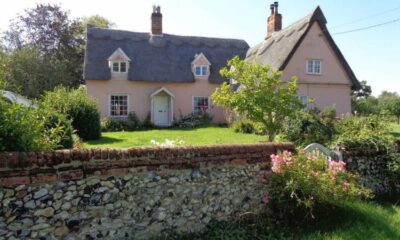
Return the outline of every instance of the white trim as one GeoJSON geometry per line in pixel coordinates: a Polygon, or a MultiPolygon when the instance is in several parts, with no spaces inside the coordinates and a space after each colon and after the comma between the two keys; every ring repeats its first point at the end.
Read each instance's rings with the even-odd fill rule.
{"type": "Polygon", "coordinates": [[[119,73],[123,74],[127,73],[129,69],[129,65],[130,65],[128,61],[110,61],[109,63],[111,70],[112,73],[119,73]],[[125,63],[126,64],[125,69],[125,70],[123,73],[121,70],[121,63],[125,63]],[[114,63],[118,63],[118,71],[114,71],[114,63]]]}
{"type": "Polygon", "coordinates": [[[208,107],[207,112],[210,113],[211,111],[211,97],[209,96],[192,96],[192,111],[193,115],[195,113],[194,106],[194,99],[195,97],[200,98],[207,98],[208,100],[208,107]]]}
{"type": "Polygon", "coordinates": [[[123,118],[128,117],[129,113],[131,112],[130,95],[128,94],[112,93],[110,94],[108,94],[108,115],[109,117],[118,118],[123,118]],[[119,116],[112,116],[111,113],[111,96],[127,96],[127,115],[119,116]]]}
{"type": "MultiPolygon", "coordinates": [[[[309,58],[311,59],[307,59],[306,62],[306,74],[313,75],[322,75],[322,61],[321,59],[309,58]],[[310,72],[309,71],[308,67],[309,61],[319,61],[320,65],[319,73],[314,72],[310,72]]],[[[313,64],[313,71],[314,71],[314,62],[313,64]]]]}
{"type": "Polygon", "coordinates": [[[194,65],[193,70],[194,75],[197,77],[205,77],[210,75],[210,67],[206,65],[194,65]],[[197,74],[196,68],[198,68],[199,67],[201,69],[201,71],[200,69],[201,74],[197,74]],[[204,66],[207,70],[206,69],[207,73],[208,74],[202,74],[204,73],[203,70],[204,66]]]}
{"type": "Polygon", "coordinates": [[[195,65],[196,61],[200,59],[201,58],[203,58],[206,62],[206,64],[210,66],[211,64],[205,55],[201,52],[201,53],[195,55],[195,57],[191,64],[194,65],[195,65]]]}
{"type": "Polygon", "coordinates": [[[170,109],[169,117],[169,121],[167,125],[158,125],[161,126],[171,126],[173,123],[174,108],[173,107],[174,103],[174,99],[175,97],[173,93],[164,87],[161,87],[161,88],[157,90],[150,95],[151,105],[151,112],[150,114],[151,118],[151,122],[156,125],[154,117],[155,116],[154,111],[154,97],[158,94],[162,92],[164,92],[168,94],[169,96],[169,111],[170,109]]]}
{"type": "Polygon", "coordinates": [[[121,48],[117,48],[119,49],[116,49],[113,53],[107,60],[109,61],[113,61],[113,60],[116,56],[118,54],[122,54],[123,57],[125,61],[131,61],[131,60],[125,53],[121,48]]]}
{"type": "Polygon", "coordinates": [[[161,88],[157,90],[150,95],[151,99],[153,97],[159,93],[163,91],[165,92],[172,97],[175,98],[174,94],[164,87],[161,87],[161,88]]]}

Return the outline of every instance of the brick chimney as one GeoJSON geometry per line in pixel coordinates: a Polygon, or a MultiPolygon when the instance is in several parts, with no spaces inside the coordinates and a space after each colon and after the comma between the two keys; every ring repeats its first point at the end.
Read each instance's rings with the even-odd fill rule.
{"type": "Polygon", "coordinates": [[[154,35],[162,35],[162,17],[161,10],[160,6],[153,6],[153,12],[151,16],[151,33],[154,35]]]}
{"type": "Polygon", "coordinates": [[[282,15],[278,13],[278,2],[273,2],[275,3],[270,5],[271,14],[268,18],[267,29],[267,38],[271,36],[273,32],[280,31],[282,28],[282,15]]]}

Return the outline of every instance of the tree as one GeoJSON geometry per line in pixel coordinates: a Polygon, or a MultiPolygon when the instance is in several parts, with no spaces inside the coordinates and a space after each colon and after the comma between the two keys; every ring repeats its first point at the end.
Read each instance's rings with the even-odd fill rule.
{"type": "Polygon", "coordinates": [[[371,86],[367,85],[367,81],[364,80],[360,82],[361,88],[357,90],[353,91],[352,95],[356,97],[357,98],[365,98],[369,97],[372,93],[372,91],[371,86]]]}
{"type": "Polygon", "coordinates": [[[37,47],[25,46],[15,50],[10,54],[8,55],[8,59],[6,63],[7,71],[5,78],[8,86],[14,89],[18,88],[20,93],[31,98],[37,98],[45,91],[50,90],[59,85],[68,85],[71,80],[72,82],[72,76],[66,76],[64,75],[69,69],[60,61],[52,55],[42,55],[40,50],[37,47]]]}
{"type": "Polygon", "coordinates": [[[236,91],[225,81],[212,95],[213,101],[218,105],[224,108],[228,108],[252,121],[259,123],[265,126],[269,141],[273,141],[277,133],[282,129],[284,118],[293,116],[297,110],[301,107],[301,103],[296,99],[297,85],[296,77],[286,82],[281,81],[282,72],[273,70],[269,65],[264,66],[260,64],[250,63],[240,59],[236,56],[228,62],[228,66],[220,70],[220,74],[227,79],[234,79],[240,86],[236,91]]]}
{"type": "Polygon", "coordinates": [[[377,99],[372,96],[371,95],[372,91],[371,86],[367,85],[367,81],[364,80],[360,82],[361,88],[357,90],[353,90],[352,93],[352,97],[351,102],[352,106],[352,110],[358,114],[362,115],[377,114],[379,113],[379,110],[377,104],[375,106],[374,103],[377,103],[377,99]]]}
{"type": "MultiPolygon", "coordinates": [[[[62,65],[64,69],[63,73],[58,75],[58,79],[51,79],[64,85],[74,87],[84,83],[83,78],[83,70],[84,44],[83,31],[81,24],[78,20],[71,20],[69,17],[69,12],[63,11],[60,6],[49,4],[38,4],[35,8],[25,10],[24,14],[19,16],[13,20],[9,30],[5,32],[5,42],[9,52],[17,51],[23,49],[29,48],[31,49],[35,48],[39,55],[44,59],[53,59],[46,63],[52,68],[61,68],[58,66],[51,66],[55,62],[62,65]]],[[[33,78],[39,78],[44,75],[41,74],[33,78]]],[[[42,78],[42,83],[46,80],[42,78]]],[[[15,81],[19,81],[13,77],[15,81]]]]}
{"type": "Polygon", "coordinates": [[[400,96],[395,92],[393,92],[383,91],[379,97],[378,96],[379,104],[380,108],[389,112],[391,115],[396,117],[397,119],[398,124],[400,124],[400,96]]]}
{"type": "Polygon", "coordinates": [[[363,116],[374,114],[379,114],[380,112],[379,103],[377,98],[373,96],[367,96],[369,97],[361,98],[357,99],[354,103],[353,101],[353,111],[358,115],[365,115],[363,116]]]}
{"type": "Polygon", "coordinates": [[[105,28],[115,28],[116,24],[112,22],[106,18],[99,15],[92,15],[94,16],[86,17],[82,18],[81,23],[82,28],[85,29],[86,29],[88,25],[91,25],[96,27],[105,28]]]}

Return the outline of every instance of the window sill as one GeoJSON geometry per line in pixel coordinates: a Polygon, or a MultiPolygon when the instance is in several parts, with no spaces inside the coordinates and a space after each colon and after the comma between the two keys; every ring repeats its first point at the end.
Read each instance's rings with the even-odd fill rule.
{"type": "Polygon", "coordinates": [[[321,73],[310,73],[308,72],[305,74],[310,75],[320,76],[323,74],[321,73]]]}

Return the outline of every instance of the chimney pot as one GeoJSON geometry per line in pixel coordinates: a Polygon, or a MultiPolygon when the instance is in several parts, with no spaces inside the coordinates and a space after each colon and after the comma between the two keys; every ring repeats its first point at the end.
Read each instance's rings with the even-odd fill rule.
{"type": "Polygon", "coordinates": [[[274,2],[274,3],[270,5],[271,13],[272,14],[268,17],[267,28],[267,36],[266,38],[270,37],[274,31],[275,32],[280,31],[282,28],[282,15],[278,13],[278,2],[274,2]]]}
{"type": "Polygon", "coordinates": [[[274,2],[275,9],[275,13],[278,14],[278,2],[276,2],[278,1],[274,2]]]}
{"type": "Polygon", "coordinates": [[[154,4],[153,8],[153,12],[151,15],[151,33],[154,35],[162,35],[162,20],[161,7],[159,6],[155,6],[154,4]]]}

